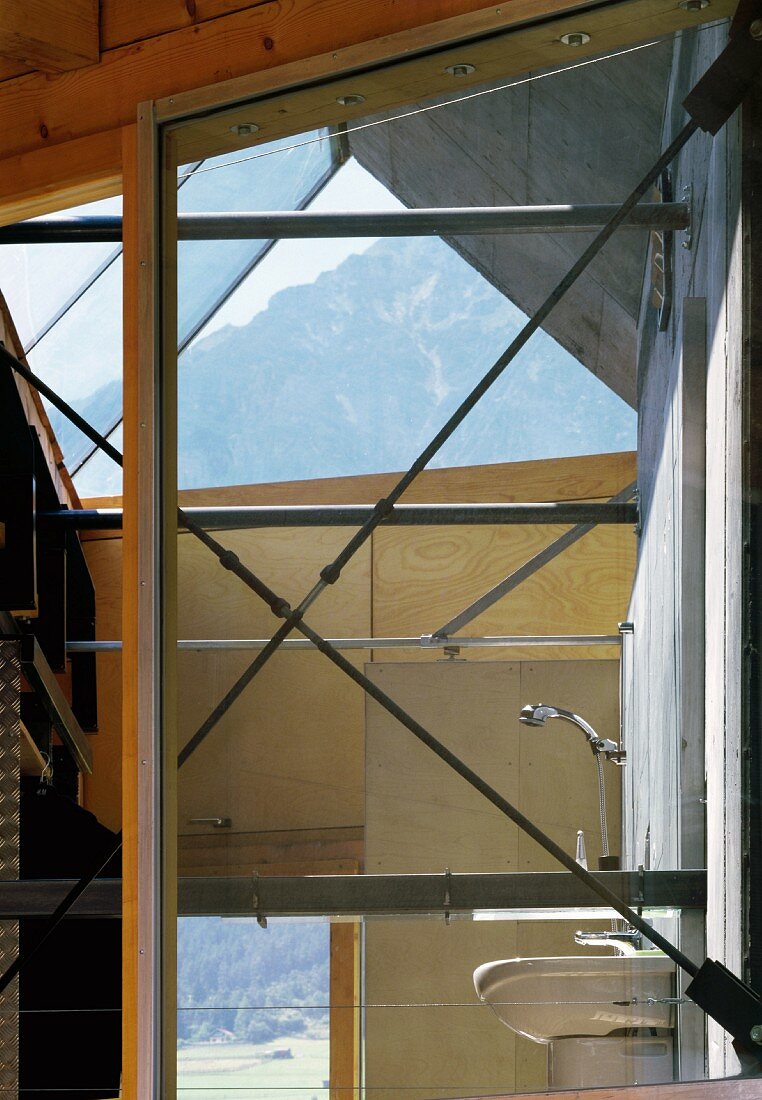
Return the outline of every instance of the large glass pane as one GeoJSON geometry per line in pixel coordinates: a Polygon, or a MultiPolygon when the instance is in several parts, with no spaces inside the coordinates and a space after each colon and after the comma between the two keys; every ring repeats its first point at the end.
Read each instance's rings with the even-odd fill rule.
{"type": "MultiPolygon", "coordinates": [[[[163,291],[181,318],[166,334],[167,416],[177,420],[177,451],[166,456],[164,509],[197,507],[206,537],[182,523],[166,554],[172,582],[163,605],[170,634],[164,716],[177,830],[179,968],[178,1065],[181,1089],[212,1095],[470,1097],[702,1078],[707,1052],[704,1015],[689,1000],[675,945],[702,962],[705,930],[704,766],[702,618],[682,569],[705,552],[696,456],[708,427],[684,379],[694,370],[690,266],[697,242],[649,223],[619,231],[525,342],[519,334],[594,237],[594,229],[428,233],[386,228],[366,217],[349,237],[316,228],[269,243],[219,309],[218,284],[200,279],[212,246],[178,243],[167,258],[163,291]],[[398,507],[429,506],[376,524],[372,507],[404,485],[398,507]],[[496,520],[480,505],[556,505],[496,520]],[[604,873],[616,896],[602,899],[576,867],[604,873]],[[300,615],[277,649],[267,644],[291,607],[300,615]],[[674,294],[669,314],[664,253],[673,257],[674,294]],[[329,929],[283,922],[294,917],[326,918],[329,929]],[[211,314],[183,347],[189,316],[202,317],[211,314]],[[462,402],[482,396],[450,432],[462,402]],[[541,833],[520,829],[516,809],[541,833]]],[[[310,210],[335,213],[479,207],[569,207],[621,203],[674,135],[689,69],[721,46],[726,29],[714,29],[511,80],[474,44],[473,65],[433,67],[419,83],[420,101],[377,114],[372,81],[327,97],[323,115],[299,91],[168,127],[163,136],[168,179],[189,156],[230,148],[199,175],[204,199],[178,210],[273,210],[271,183],[328,154],[323,127],[339,126],[342,157],[324,165],[310,210]],[[236,175],[253,163],[266,173],[245,189],[236,175]],[[368,92],[368,117],[339,112],[368,92]],[[263,142],[239,140],[255,121],[263,142]],[[483,83],[451,83],[480,70],[483,83]]],[[[240,270],[248,242],[213,241],[214,271],[240,270]]],[[[179,206],[171,188],[162,213],[171,236],[179,206]]],[[[657,204],[670,192],[662,177],[647,196],[657,204]]],[[[712,188],[707,159],[692,183],[712,188]]],[[[304,207],[297,186],[287,196],[292,212],[304,207]]]]}
{"type": "MultiPolygon", "coordinates": [[[[22,343],[25,348],[36,342],[67,303],[73,302],[86,288],[94,273],[115,254],[114,244],[73,243],[69,244],[4,245],[0,247],[0,287],[9,307],[22,343]]],[[[121,213],[121,196],[72,208],[63,212],[68,216],[112,215],[121,213]]]]}
{"type": "MultiPolygon", "coordinates": [[[[326,131],[297,146],[288,139],[270,144],[257,151],[255,158],[241,161],[238,153],[208,159],[185,179],[188,168],[181,168],[179,175],[178,210],[182,213],[288,210],[305,207],[329,176],[334,162],[334,146],[326,131]]],[[[182,348],[269,246],[269,241],[209,241],[183,241],[178,248],[180,292],[179,297],[178,342],[182,348]]]]}

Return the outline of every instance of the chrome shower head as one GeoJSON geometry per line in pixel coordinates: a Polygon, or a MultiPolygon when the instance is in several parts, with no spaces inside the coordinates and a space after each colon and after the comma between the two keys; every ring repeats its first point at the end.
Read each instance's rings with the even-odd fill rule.
{"type": "Polygon", "coordinates": [[[576,726],[582,730],[595,756],[602,753],[609,759],[613,759],[617,763],[622,763],[625,758],[625,754],[615,742],[604,738],[600,738],[591,725],[578,715],[568,710],[543,704],[530,704],[523,707],[520,713],[519,719],[522,723],[534,727],[543,727],[548,719],[560,718],[576,726]]]}
{"type": "Polygon", "coordinates": [[[519,718],[522,723],[535,727],[543,727],[547,719],[561,716],[557,708],[540,704],[531,704],[523,706],[519,718]]]}

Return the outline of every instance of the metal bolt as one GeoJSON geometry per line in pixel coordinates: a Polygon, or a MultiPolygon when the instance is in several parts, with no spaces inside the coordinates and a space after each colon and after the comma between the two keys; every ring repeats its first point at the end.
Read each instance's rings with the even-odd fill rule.
{"type": "Polygon", "coordinates": [[[473,65],[465,63],[459,63],[446,67],[445,72],[454,77],[461,77],[469,75],[475,71],[475,67],[473,65]]]}
{"type": "Polygon", "coordinates": [[[560,36],[560,42],[567,46],[575,47],[579,47],[586,44],[591,41],[591,36],[584,32],[570,32],[560,36]]]}
{"type": "Polygon", "coordinates": [[[762,39],[762,19],[755,19],[750,25],[749,30],[750,36],[756,40],[762,39]]]}
{"type": "Polygon", "coordinates": [[[681,0],[678,7],[687,12],[697,12],[702,10],[709,6],[710,0],[681,0]]]}
{"type": "Polygon", "coordinates": [[[241,123],[230,127],[231,132],[237,136],[242,137],[249,136],[259,131],[260,127],[254,123],[241,123]]]}
{"type": "Polygon", "coordinates": [[[365,97],[360,94],[348,94],[337,97],[337,103],[343,106],[350,107],[359,105],[365,102],[365,97]]]}
{"type": "Polygon", "coordinates": [[[758,1024],[752,1027],[750,1031],[750,1037],[752,1042],[758,1045],[762,1045],[762,1025],[758,1024]]]}

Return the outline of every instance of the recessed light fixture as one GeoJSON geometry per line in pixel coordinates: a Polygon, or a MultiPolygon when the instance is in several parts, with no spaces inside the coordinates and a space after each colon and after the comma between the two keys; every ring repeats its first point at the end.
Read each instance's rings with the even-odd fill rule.
{"type": "Polygon", "coordinates": [[[348,107],[359,105],[365,102],[365,97],[357,93],[352,94],[346,94],[337,97],[337,101],[340,105],[348,107]]]}
{"type": "Polygon", "coordinates": [[[678,7],[687,12],[697,12],[702,10],[709,6],[711,0],[681,0],[678,7]]]}
{"type": "Polygon", "coordinates": [[[566,46],[577,47],[584,45],[590,42],[591,36],[584,32],[578,31],[576,32],[570,32],[565,34],[560,37],[560,42],[566,46]]]}
{"type": "Polygon", "coordinates": [[[467,63],[458,63],[446,67],[445,72],[454,77],[461,77],[469,75],[475,72],[475,66],[467,63]]]}
{"type": "Polygon", "coordinates": [[[237,136],[242,137],[249,136],[258,132],[260,128],[256,123],[239,123],[230,127],[230,131],[237,136]]]}

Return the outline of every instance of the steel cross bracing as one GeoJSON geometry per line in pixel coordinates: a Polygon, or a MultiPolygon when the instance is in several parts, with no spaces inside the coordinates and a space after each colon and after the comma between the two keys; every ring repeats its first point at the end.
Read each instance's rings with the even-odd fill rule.
{"type": "MultiPolygon", "coordinates": [[[[344,567],[393,508],[401,496],[512,361],[651,186],[700,127],[715,134],[743,100],[762,63],[762,41],[756,37],[754,18],[762,3],[747,6],[743,25],[685,102],[692,117],[507,348],[385,498],[379,501],[371,515],[294,609],[231,552],[179,510],[178,520],[213,552],[223,566],[241,578],[283,621],[276,633],[179,754],[177,767],[181,767],[294,628],[311,641],[321,652],[467,782],[674,961],[694,979],[686,992],[749,1050],[756,1053],[751,1034],[759,1032],[762,1021],[762,1002],[754,992],[718,963],[708,960],[700,967],[642,919],[633,909],[580,865],[537,826],[446,747],[305,622],[304,615],[328,585],[336,583],[344,567]]],[[[48,398],[121,466],[122,455],[46,386],[48,398]]],[[[45,938],[67,910],[70,897],[75,901],[92,877],[81,880],[59,906],[54,919],[46,924],[45,938]]],[[[5,351],[2,357],[36,386],[39,380],[5,351]]],[[[0,980],[1,993],[25,960],[19,958],[0,980]]]]}

